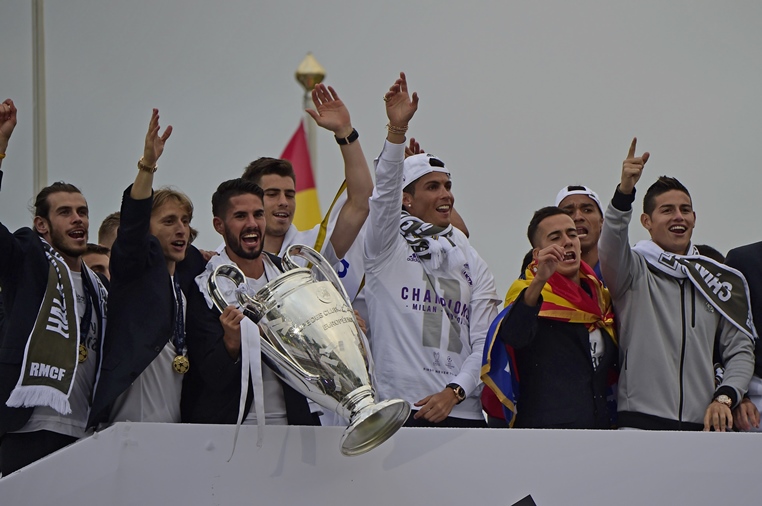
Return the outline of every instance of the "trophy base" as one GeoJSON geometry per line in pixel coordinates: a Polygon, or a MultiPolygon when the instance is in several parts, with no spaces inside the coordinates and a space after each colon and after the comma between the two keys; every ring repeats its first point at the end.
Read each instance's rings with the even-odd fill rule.
{"type": "Polygon", "coordinates": [[[410,404],[400,399],[391,399],[367,406],[354,416],[344,433],[341,440],[341,453],[346,456],[354,456],[363,454],[377,447],[388,439],[405,423],[411,412],[410,404]]]}

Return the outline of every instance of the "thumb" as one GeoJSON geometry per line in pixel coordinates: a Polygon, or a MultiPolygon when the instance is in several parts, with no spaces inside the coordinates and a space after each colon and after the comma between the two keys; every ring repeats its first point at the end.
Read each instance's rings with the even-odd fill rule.
{"type": "Polygon", "coordinates": [[[311,109],[307,109],[305,110],[313,119],[313,120],[317,123],[320,116],[315,110],[311,109]]]}
{"type": "Polygon", "coordinates": [[[645,164],[648,160],[650,157],[650,153],[648,152],[644,152],[641,158],[642,158],[643,164],[645,164]]]}

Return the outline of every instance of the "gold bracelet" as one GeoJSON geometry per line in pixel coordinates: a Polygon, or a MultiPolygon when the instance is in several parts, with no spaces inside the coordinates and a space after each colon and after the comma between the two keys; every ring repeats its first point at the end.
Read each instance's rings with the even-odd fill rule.
{"type": "Polygon", "coordinates": [[[386,126],[389,132],[393,134],[398,134],[403,135],[407,132],[408,128],[407,124],[403,127],[392,126],[389,122],[386,126]]]}
{"type": "Polygon", "coordinates": [[[144,163],[144,160],[142,156],[138,161],[137,165],[138,169],[152,174],[156,172],[157,170],[157,166],[155,166],[151,167],[144,163]]]}
{"type": "Polygon", "coordinates": [[[4,159],[6,156],[6,154],[4,153],[0,153],[0,159],[4,159]]]}

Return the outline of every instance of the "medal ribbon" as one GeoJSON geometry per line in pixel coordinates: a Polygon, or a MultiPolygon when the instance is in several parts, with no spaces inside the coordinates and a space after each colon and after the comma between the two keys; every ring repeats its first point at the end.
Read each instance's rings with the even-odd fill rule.
{"type": "Polygon", "coordinates": [[[184,316],[184,308],[181,289],[178,280],[173,279],[176,298],[176,313],[175,326],[173,334],[173,343],[179,356],[180,355],[185,356],[187,352],[185,341],[184,316]]]}

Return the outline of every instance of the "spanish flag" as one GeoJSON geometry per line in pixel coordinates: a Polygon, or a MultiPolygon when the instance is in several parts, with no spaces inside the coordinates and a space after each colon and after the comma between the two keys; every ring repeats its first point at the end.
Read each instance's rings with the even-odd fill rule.
{"type": "Polygon", "coordinates": [[[310,157],[303,120],[299,125],[282,154],[280,158],[288,160],[292,163],[296,178],[295,186],[296,192],[296,210],[293,223],[298,230],[308,230],[320,223],[322,218],[310,157]]]}

